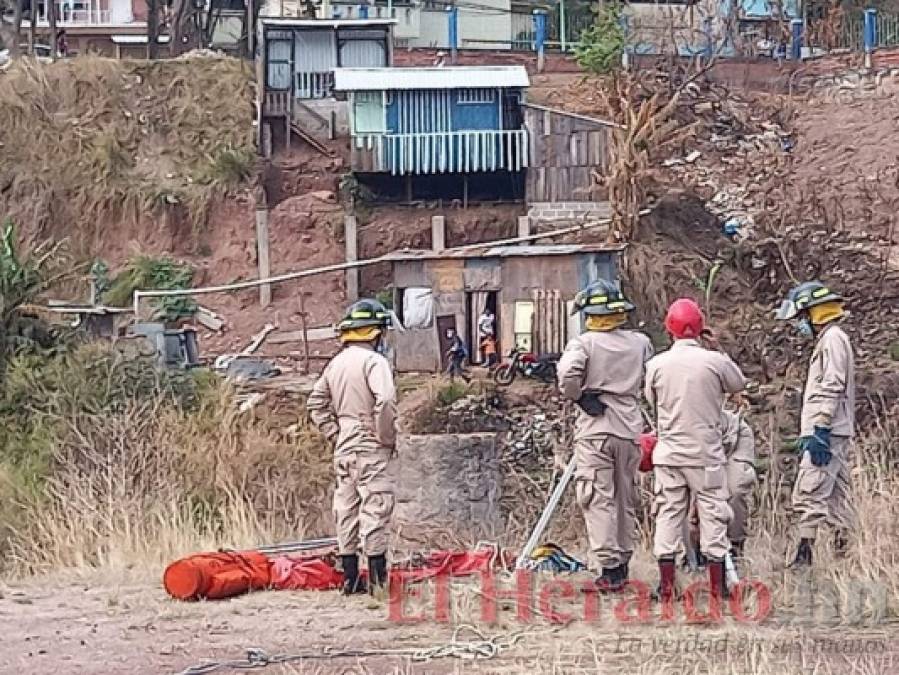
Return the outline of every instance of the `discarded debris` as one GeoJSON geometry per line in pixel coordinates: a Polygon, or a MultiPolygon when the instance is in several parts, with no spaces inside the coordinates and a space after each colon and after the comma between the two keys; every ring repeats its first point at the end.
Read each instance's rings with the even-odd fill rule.
{"type": "Polygon", "coordinates": [[[244,381],[271,378],[275,377],[281,374],[281,370],[268,361],[258,358],[239,356],[230,360],[224,368],[225,375],[230,380],[244,381]]]}
{"type": "Polygon", "coordinates": [[[224,326],[224,321],[212,310],[199,305],[195,313],[195,318],[200,324],[209,329],[217,332],[222,330],[224,326]]]}
{"type": "Polygon", "coordinates": [[[260,332],[255,335],[250,343],[240,354],[240,356],[249,356],[256,352],[264,342],[269,334],[276,330],[276,326],[271,324],[267,324],[260,332]]]}

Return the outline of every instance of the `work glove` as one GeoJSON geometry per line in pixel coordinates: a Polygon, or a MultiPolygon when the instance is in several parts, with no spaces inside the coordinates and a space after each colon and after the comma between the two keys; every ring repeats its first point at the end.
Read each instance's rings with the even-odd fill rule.
{"type": "Polygon", "coordinates": [[[832,453],[830,449],[831,439],[831,429],[815,425],[813,435],[801,437],[799,441],[799,447],[801,451],[809,453],[810,459],[813,465],[819,467],[828,465],[832,458],[832,453]]]}
{"type": "Polygon", "coordinates": [[[602,416],[608,406],[600,399],[601,390],[593,389],[585,389],[576,403],[586,414],[592,417],[597,417],[602,416]]]}

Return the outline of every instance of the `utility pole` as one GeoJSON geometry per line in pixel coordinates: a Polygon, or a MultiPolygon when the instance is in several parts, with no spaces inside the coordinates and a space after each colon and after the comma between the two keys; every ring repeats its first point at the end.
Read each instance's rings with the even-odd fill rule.
{"type": "Polygon", "coordinates": [[[458,37],[458,9],[454,2],[452,5],[445,8],[448,15],[448,39],[451,52],[451,62],[454,66],[457,61],[458,37]]]}
{"type": "Polygon", "coordinates": [[[565,4],[565,0],[559,0],[560,3],[559,8],[559,20],[560,24],[559,29],[561,51],[564,53],[567,49],[567,28],[565,4]]]}

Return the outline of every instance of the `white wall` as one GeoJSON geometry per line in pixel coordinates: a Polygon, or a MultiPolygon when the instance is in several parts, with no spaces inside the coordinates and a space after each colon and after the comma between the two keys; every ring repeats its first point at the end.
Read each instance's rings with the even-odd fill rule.
{"type": "Polygon", "coordinates": [[[132,5],[131,0],[109,0],[110,18],[111,23],[117,25],[131,23],[133,20],[132,5]]]}
{"type": "MultiPolygon", "coordinates": [[[[509,49],[512,30],[511,7],[510,0],[479,0],[476,4],[490,7],[495,9],[487,9],[459,8],[458,45],[460,49],[509,49]]],[[[420,24],[421,28],[419,37],[410,41],[411,47],[436,47],[445,48],[449,47],[448,12],[434,9],[422,9],[420,24]]]]}

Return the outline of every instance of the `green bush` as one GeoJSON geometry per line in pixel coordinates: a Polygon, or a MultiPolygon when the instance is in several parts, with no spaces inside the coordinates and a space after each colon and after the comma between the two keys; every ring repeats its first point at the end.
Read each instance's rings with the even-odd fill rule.
{"type": "Polygon", "coordinates": [[[449,406],[458,400],[466,396],[470,393],[468,385],[453,382],[440,388],[437,393],[437,400],[440,405],[445,406],[449,406]]]}
{"type": "MultiPolygon", "coordinates": [[[[102,296],[103,301],[113,306],[126,306],[130,304],[135,290],[170,290],[190,288],[194,272],[192,267],[185,263],[178,262],[166,257],[158,258],[147,256],[136,256],[131,259],[125,269],[116,276],[102,296]]],[[[197,305],[193,299],[186,297],[177,297],[159,298],[156,302],[156,306],[164,321],[172,321],[182,316],[189,316],[195,312],[197,305]]]]}
{"type": "Polygon", "coordinates": [[[617,70],[620,66],[625,43],[625,31],[621,23],[622,5],[618,2],[603,3],[597,11],[594,25],[582,32],[579,44],[575,47],[575,57],[579,65],[588,71],[599,74],[607,74],[617,70]]]}
{"type": "Polygon", "coordinates": [[[163,396],[185,410],[199,405],[202,393],[209,386],[208,379],[199,379],[190,371],[160,369],[154,357],[123,353],[107,343],[89,343],[76,346],[49,359],[46,355],[20,354],[9,361],[4,385],[0,393],[0,461],[25,478],[26,483],[37,483],[45,472],[54,447],[66,433],[77,433],[78,421],[87,417],[116,414],[135,402],[156,400],[163,396]]]}

